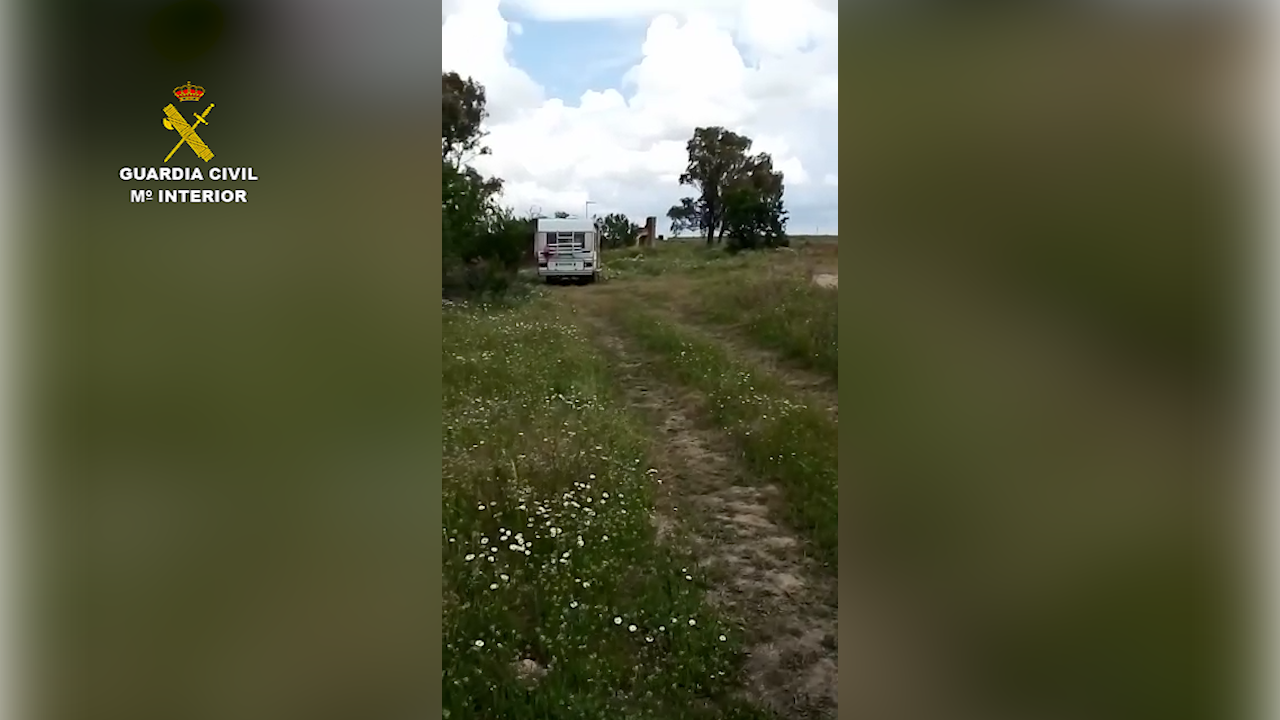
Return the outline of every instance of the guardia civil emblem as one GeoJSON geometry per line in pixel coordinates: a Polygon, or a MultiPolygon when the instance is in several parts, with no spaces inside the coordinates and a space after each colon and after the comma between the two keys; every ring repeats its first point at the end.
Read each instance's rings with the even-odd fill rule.
{"type": "MultiPolygon", "coordinates": [[[[211,102],[202,113],[195,113],[193,122],[189,123],[172,103],[162,109],[166,116],[162,121],[165,129],[177,131],[181,138],[165,158],[165,163],[185,144],[199,157],[207,163],[214,157],[214,153],[195,130],[201,124],[208,124],[206,117],[215,105],[211,102]]],[[[174,88],[173,93],[179,102],[198,102],[205,93],[205,89],[188,81],[185,85],[174,88]]]]}

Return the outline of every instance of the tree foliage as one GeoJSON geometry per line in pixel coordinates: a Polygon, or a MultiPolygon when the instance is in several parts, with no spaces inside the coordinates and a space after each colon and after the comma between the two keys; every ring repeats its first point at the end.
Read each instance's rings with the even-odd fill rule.
{"type": "Polygon", "coordinates": [[[611,248],[626,247],[634,245],[638,234],[641,230],[640,226],[634,223],[625,215],[621,213],[612,213],[602,217],[597,217],[594,223],[601,248],[611,248]]]}
{"type": "Polygon", "coordinates": [[[697,127],[687,144],[688,163],[685,171],[679,178],[680,184],[693,186],[699,190],[700,228],[706,232],[709,245],[719,241],[723,235],[723,198],[731,181],[738,176],[746,162],[751,143],[750,139],[721,127],[697,127]]]}
{"type": "Polygon", "coordinates": [[[568,219],[571,215],[566,211],[556,211],[554,214],[554,218],[559,219],[568,219]]]}
{"type": "Polygon", "coordinates": [[[733,251],[784,246],[788,244],[785,229],[787,214],[783,202],[783,178],[781,173],[774,170],[771,157],[766,153],[751,158],[743,174],[729,185],[724,197],[723,229],[728,238],[727,246],[733,251]]]}
{"type": "Polygon", "coordinates": [[[442,156],[456,166],[464,164],[474,156],[488,153],[488,149],[481,144],[484,136],[482,125],[487,116],[485,88],[472,78],[463,78],[455,72],[442,73],[442,156]]]}
{"type": "Polygon", "coordinates": [[[688,164],[678,182],[698,189],[698,196],[684,198],[666,213],[674,227],[683,230],[697,228],[706,234],[708,246],[723,242],[727,233],[731,250],[784,245],[786,213],[783,201],[783,174],[773,168],[772,158],[768,153],[750,154],[752,143],[750,138],[718,126],[696,128],[687,144],[688,164]]]}
{"type": "Polygon", "coordinates": [[[671,207],[667,212],[667,216],[670,222],[672,234],[677,236],[689,232],[699,231],[703,226],[701,209],[695,199],[686,197],[681,199],[680,203],[671,207]]]}
{"type": "Polygon", "coordinates": [[[442,73],[442,258],[444,269],[443,287],[446,294],[475,293],[502,293],[508,288],[531,243],[532,225],[530,220],[516,218],[496,202],[503,185],[500,179],[484,177],[468,163],[474,156],[485,154],[482,124],[486,116],[484,87],[470,78],[464,79],[454,73],[442,73]]]}

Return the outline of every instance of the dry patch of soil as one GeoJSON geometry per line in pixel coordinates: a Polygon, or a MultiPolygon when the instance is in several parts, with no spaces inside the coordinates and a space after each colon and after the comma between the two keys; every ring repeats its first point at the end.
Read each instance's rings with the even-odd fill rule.
{"type": "Polygon", "coordinates": [[[838,273],[818,273],[813,276],[814,283],[821,287],[828,288],[837,288],[838,282],[838,273]]]}

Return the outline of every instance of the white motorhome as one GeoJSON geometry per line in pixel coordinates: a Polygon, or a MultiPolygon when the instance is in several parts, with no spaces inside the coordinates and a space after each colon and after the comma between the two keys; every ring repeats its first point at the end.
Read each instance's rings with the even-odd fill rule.
{"type": "Polygon", "coordinates": [[[534,251],[538,264],[538,274],[549,282],[566,279],[592,283],[597,279],[600,268],[600,260],[596,230],[593,223],[589,219],[573,218],[540,218],[536,221],[534,251]]]}

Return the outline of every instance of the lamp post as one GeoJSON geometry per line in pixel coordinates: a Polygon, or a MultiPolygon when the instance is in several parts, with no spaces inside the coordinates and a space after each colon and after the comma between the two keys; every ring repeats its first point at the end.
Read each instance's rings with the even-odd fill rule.
{"type": "Polygon", "coordinates": [[[584,206],[585,214],[586,219],[590,219],[589,209],[592,204],[596,204],[596,201],[586,201],[584,206]]]}

